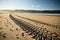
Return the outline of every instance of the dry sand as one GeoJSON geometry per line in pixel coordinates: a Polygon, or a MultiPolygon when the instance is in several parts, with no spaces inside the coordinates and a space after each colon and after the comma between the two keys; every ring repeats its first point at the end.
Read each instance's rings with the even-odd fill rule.
{"type": "Polygon", "coordinates": [[[10,20],[12,19],[8,16],[11,14],[17,18],[20,19],[24,20],[24,21],[28,22],[33,25],[38,27],[39,29],[39,27],[44,28],[45,28],[50,31],[53,32],[55,32],[60,35],[60,30],[53,27],[42,24],[37,23],[29,20],[25,19],[15,16],[16,15],[20,16],[31,19],[43,22],[56,25],[60,26],[60,16],[47,16],[34,14],[28,13],[29,14],[25,13],[19,13],[15,14],[17,13],[12,14],[12,12],[8,12],[4,11],[6,12],[1,11],[0,14],[0,40],[36,40],[30,37],[32,36],[29,36],[26,32],[25,34],[25,30],[24,32],[17,24],[16,26],[16,22],[15,24],[13,20],[10,20]],[[24,33],[24,36],[22,36],[22,33],[24,33]],[[45,27],[42,27],[43,26],[45,27]],[[16,31],[16,29],[17,29],[17,30],[16,31]]]}
{"type": "Polygon", "coordinates": [[[17,14],[16,13],[12,15],[15,16],[16,18],[24,20],[24,21],[29,22],[30,24],[33,24],[34,26],[37,26],[38,28],[41,27],[41,28],[46,28],[48,30],[52,32],[55,32],[60,35],[60,16],[48,16],[48,15],[46,16],[46,15],[36,15],[36,14],[31,14],[31,13],[17,13],[17,14]],[[23,19],[23,18],[18,17],[18,16],[24,17],[29,19],[37,20],[37,21],[44,22],[44,23],[53,24],[53,25],[57,25],[56,27],[53,27],[53,26],[47,26],[48,25],[40,24],[41,23],[34,22],[26,19],[23,19]],[[17,16],[15,16],[16,14],[17,16]],[[58,28],[56,29],[56,27],[58,28]],[[41,26],[44,26],[44,27],[41,26]],[[58,27],[57,26],[58,26],[58,27]]]}
{"type": "Polygon", "coordinates": [[[34,40],[34,39],[30,37],[32,36],[30,36],[26,33],[17,25],[13,22],[14,21],[10,19],[9,14],[11,13],[7,12],[3,13],[5,12],[1,12],[0,17],[0,40],[34,40]],[[22,36],[22,33],[24,33],[24,36],[22,36]],[[6,14],[5,15],[5,13],[6,13],[6,14]]]}

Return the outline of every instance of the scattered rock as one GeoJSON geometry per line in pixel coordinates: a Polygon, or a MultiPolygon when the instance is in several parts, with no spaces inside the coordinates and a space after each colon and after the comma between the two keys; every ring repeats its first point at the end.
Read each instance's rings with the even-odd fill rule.
{"type": "Polygon", "coordinates": [[[18,35],[19,34],[15,35],[18,36],[18,35]]]}
{"type": "Polygon", "coordinates": [[[18,31],[18,28],[15,29],[18,31]]]}
{"type": "Polygon", "coordinates": [[[19,39],[19,37],[15,37],[18,39],[19,39]]]}
{"type": "Polygon", "coordinates": [[[24,36],[24,33],[22,33],[22,36],[24,36]]]}
{"type": "Polygon", "coordinates": [[[6,38],[6,35],[1,35],[5,38],[6,38]]]}

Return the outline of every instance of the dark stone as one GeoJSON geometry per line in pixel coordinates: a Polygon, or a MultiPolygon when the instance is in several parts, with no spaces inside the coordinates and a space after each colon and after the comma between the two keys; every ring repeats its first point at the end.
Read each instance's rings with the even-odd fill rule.
{"type": "Polygon", "coordinates": [[[5,35],[1,35],[5,38],[7,37],[5,35]]]}
{"type": "Polygon", "coordinates": [[[19,37],[15,37],[18,39],[19,39],[19,37]]]}
{"type": "Polygon", "coordinates": [[[24,33],[22,33],[22,36],[24,36],[24,33]]]}

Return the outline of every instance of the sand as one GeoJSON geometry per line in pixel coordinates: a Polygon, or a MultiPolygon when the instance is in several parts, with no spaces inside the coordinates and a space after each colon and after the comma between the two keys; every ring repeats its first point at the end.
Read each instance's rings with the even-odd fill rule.
{"type": "Polygon", "coordinates": [[[33,25],[38,27],[39,29],[39,27],[44,28],[45,28],[50,31],[53,32],[55,32],[60,35],[60,29],[59,31],[60,27],[60,16],[50,16],[46,15],[48,16],[44,15],[38,15],[30,13],[16,13],[18,14],[14,13],[16,14],[11,14],[14,16],[19,19],[21,19],[25,21],[31,23],[29,24],[33,24],[33,25]],[[42,22],[50,24],[55,25],[55,28],[54,26],[50,26],[38,23],[39,22],[35,22],[25,19],[24,20],[24,18],[33,19],[31,20],[36,20],[42,22]],[[25,17],[23,18],[21,18],[18,16],[25,17]],[[14,15],[18,15],[16,16],[14,15]],[[56,25],[57,25],[58,26],[56,26],[56,25]],[[43,26],[45,27],[42,27],[43,26]]]}
{"type": "Polygon", "coordinates": [[[34,40],[34,39],[30,37],[32,36],[30,36],[17,25],[12,21],[14,20],[11,20],[9,16],[10,14],[10,12],[4,12],[6,13],[2,12],[1,11],[0,18],[0,40],[34,40]],[[24,36],[22,36],[22,33],[24,33],[24,36]]]}
{"type": "Polygon", "coordinates": [[[36,40],[34,39],[30,36],[24,31],[19,27],[21,26],[19,26],[11,19],[9,15],[11,14],[12,15],[18,19],[20,19],[29,23],[32,24],[32,25],[37,27],[38,28],[45,28],[49,31],[52,32],[56,32],[60,37],[60,29],[59,31],[60,28],[60,16],[50,16],[42,15],[38,14],[40,15],[29,13],[15,13],[14,11],[14,13],[7,11],[9,12],[4,11],[6,12],[0,11],[0,40],[36,40]],[[46,23],[56,25],[58,25],[59,27],[56,28],[56,27],[44,25],[45,24],[41,24],[37,22],[32,21],[18,17],[18,16],[25,17],[23,18],[28,18],[34,20],[35,20],[46,23]],[[22,36],[22,33],[24,33],[24,36],[22,36]],[[17,15],[17,16],[16,17],[16,15],[17,15]]]}

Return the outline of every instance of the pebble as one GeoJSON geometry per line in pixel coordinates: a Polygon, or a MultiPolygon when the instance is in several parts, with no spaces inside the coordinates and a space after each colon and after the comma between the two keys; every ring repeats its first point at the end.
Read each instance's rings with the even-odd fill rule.
{"type": "Polygon", "coordinates": [[[19,39],[19,37],[15,37],[18,39],[19,39]]]}
{"type": "Polygon", "coordinates": [[[5,38],[6,38],[6,35],[1,35],[5,38]]]}
{"type": "Polygon", "coordinates": [[[22,33],[22,36],[24,36],[24,33],[22,33]]]}
{"type": "Polygon", "coordinates": [[[18,35],[19,34],[15,35],[18,36],[18,35]]]}
{"type": "Polygon", "coordinates": [[[18,28],[15,29],[18,31],[18,28]]]}

